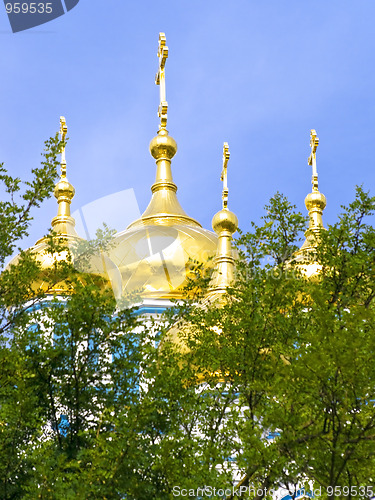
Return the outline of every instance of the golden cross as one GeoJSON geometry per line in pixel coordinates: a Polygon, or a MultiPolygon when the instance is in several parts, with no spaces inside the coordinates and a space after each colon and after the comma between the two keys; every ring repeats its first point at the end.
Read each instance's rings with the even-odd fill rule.
{"type": "Polygon", "coordinates": [[[318,189],[318,178],[316,162],[316,154],[317,148],[319,144],[319,139],[315,130],[311,128],[310,135],[310,141],[311,153],[308,159],[308,165],[312,166],[312,181],[313,189],[319,190],[318,189]]]}
{"type": "Polygon", "coordinates": [[[167,124],[167,116],[168,104],[166,100],[166,94],[165,71],[165,64],[168,57],[168,48],[166,45],[166,37],[164,33],[159,33],[159,40],[158,51],[159,65],[158,72],[155,78],[155,83],[160,86],[160,103],[158,111],[158,115],[161,121],[160,125],[162,129],[165,128],[167,124]]]}
{"type": "Polygon", "coordinates": [[[223,147],[223,168],[221,174],[221,181],[223,181],[223,189],[222,196],[223,204],[223,208],[227,208],[228,202],[228,195],[227,174],[227,167],[230,156],[230,153],[228,143],[224,142],[223,147]]]}
{"type": "MultiPolygon", "coordinates": [[[[65,117],[61,116],[60,119],[60,129],[61,141],[65,142],[65,140],[67,132],[67,127],[65,117]]],[[[61,151],[61,175],[62,177],[66,177],[66,169],[65,148],[65,144],[64,144],[61,151]]]]}

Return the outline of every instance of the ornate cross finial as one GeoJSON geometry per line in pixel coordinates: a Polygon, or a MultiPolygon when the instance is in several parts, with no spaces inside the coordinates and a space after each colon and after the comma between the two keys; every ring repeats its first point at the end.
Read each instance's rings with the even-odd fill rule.
{"type": "MultiPolygon", "coordinates": [[[[61,116],[60,119],[60,129],[61,141],[65,142],[65,140],[67,132],[67,127],[65,117],[61,116]]],[[[65,148],[65,143],[61,151],[61,177],[66,177],[66,169],[65,148]]]]}
{"type": "Polygon", "coordinates": [[[312,180],[313,190],[318,190],[318,178],[316,162],[316,154],[317,148],[319,144],[319,139],[315,130],[311,128],[310,135],[310,141],[311,153],[308,159],[308,165],[312,166],[312,180]]]}
{"type": "Polygon", "coordinates": [[[230,153],[228,143],[224,142],[223,147],[223,168],[221,174],[221,181],[223,181],[223,189],[222,196],[223,204],[223,208],[227,208],[228,202],[228,195],[227,174],[227,167],[230,156],[230,153]]]}
{"type": "Polygon", "coordinates": [[[165,64],[168,57],[168,48],[166,45],[166,37],[164,33],[159,33],[159,40],[158,51],[159,65],[158,72],[155,78],[155,83],[160,86],[160,102],[158,110],[158,115],[160,118],[160,128],[166,128],[167,122],[167,116],[168,104],[166,100],[166,94],[165,71],[165,64]]]}

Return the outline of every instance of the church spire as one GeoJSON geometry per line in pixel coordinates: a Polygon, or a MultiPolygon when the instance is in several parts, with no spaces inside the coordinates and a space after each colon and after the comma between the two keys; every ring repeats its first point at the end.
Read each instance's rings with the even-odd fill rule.
{"type": "Polygon", "coordinates": [[[75,193],[75,189],[68,181],[66,173],[67,168],[66,163],[66,156],[65,152],[66,146],[66,141],[67,127],[65,117],[60,117],[60,138],[63,143],[61,151],[61,174],[59,182],[56,185],[54,189],[54,196],[56,197],[58,205],[58,215],[52,219],[52,227],[54,231],[60,235],[77,237],[77,234],[75,230],[75,221],[72,216],[71,218],[70,205],[75,193]]]}
{"type": "Polygon", "coordinates": [[[322,217],[323,211],[326,206],[326,197],[319,191],[318,184],[318,176],[317,169],[316,154],[319,143],[319,139],[315,130],[313,128],[310,132],[310,141],[311,153],[308,159],[308,165],[312,166],[312,192],[307,195],[305,199],[305,204],[310,218],[308,231],[319,232],[319,230],[324,228],[322,217]]]}
{"type": "Polygon", "coordinates": [[[222,202],[223,206],[222,210],[215,214],[212,221],[212,226],[218,237],[218,244],[216,256],[214,261],[215,269],[211,281],[208,294],[208,298],[218,293],[223,295],[234,279],[235,261],[231,244],[233,235],[236,231],[238,227],[238,220],[235,214],[228,210],[228,196],[227,173],[228,162],[230,157],[228,143],[225,142],[223,146],[223,166],[221,175],[221,179],[223,183],[222,198],[222,202]]]}
{"type": "Polygon", "coordinates": [[[319,191],[318,182],[317,164],[316,159],[316,154],[319,143],[319,139],[315,130],[313,128],[310,132],[310,142],[311,152],[307,162],[312,168],[312,192],[307,195],[305,199],[305,204],[309,214],[309,226],[305,233],[305,241],[300,249],[295,254],[297,261],[306,259],[306,258],[317,245],[317,237],[319,236],[319,232],[324,229],[322,217],[323,211],[326,206],[326,197],[319,191]]]}
{"type": "Polygon", "coordinates": [[[155,78],[155,82],[160,88],[160,100],[158,110],[158,114],[160,121],[158,132],[156,136],[150,141],[150,153],[155,158],[157,168],[155,181],[151,188],[152,196],[150,203],[140,219],[132,223],[128,228],[149,224],[162,225],[168,225],[174,223],[179,223],[202,227],[199,223],[185,213],[178,200],[176,195],[177,187],[173,180],[171,166],[171,161],[177,151],[177,145],[175,140],[168,134],[167,125],[167,116],[168,104],[166,100],[166,80],[165,69],[168,56],[168,48],[166,44],[166,37],[164,33],[159,33],[158,58],[158,71],[155,78]]]}

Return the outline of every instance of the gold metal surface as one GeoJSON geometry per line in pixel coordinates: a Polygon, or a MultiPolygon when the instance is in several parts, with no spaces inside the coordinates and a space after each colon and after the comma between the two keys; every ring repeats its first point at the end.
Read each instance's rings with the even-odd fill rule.
{"type": "MultiPolygon", "coordinates": [[[[75,220],[71,217],[70,210],[70,205],[75,193],[75,189],[69,182],[66,175],[66,167],[65,144],[61,151],[61,162],[60,160],[61,174],[60,179],[55,186],[54,192],[58,205],[58,215],[51,220],[52,228],[61,243],[68,247],[80,239],[75,229],[75,220]]],[[[36,291],[49,291],[52,293],[68,293],[72,291],[70,286],[63,282],[56,283],[51,289],[49,282],[48,277],[55,264],[68,259],[68,250],[66,250],[52,254],[48,250],[48,237],[44,236],[36,242],[36,244],[28,250],[33,253],[36,259],[41,264],[41,271],[38,280],[32,285],[32,289],[36,291]]],[[[61,141],[65,142],[67,131],[66,121],[64,117],[60,117],[60,135],[61,141]]],[[[18,255],[7,265],[9,266],[17,264],[19,257],[18,255]]]]}
{"type": "Polygon", "coordinates": [[[166,38],[164,33],[160,33],[158,53],[159,64],[158,73],[156,74],[155,83],[160,86],[160,95],[159,116],[161,120],[157,135],[150,141],[150,153],[156,161],[156,178],[154,183],[151,188],[152,196],[150,203],[141,218],[129,225],[128,229],[136,227],[151,225],[160,225],[187,224],[196,227],[202,227],[197,221],[187,215],[181,206],[176,195],[177,191],[177,187],[173,180],[171,166],[171,161],[177,151],[177,143],[168,133],[166,128],[167,120],[167,109],[165,83],[165,66],[168,55],[168,48],[166,45],[166,38]]]}
{"type": "Polygon", "coordinates": [[[318,185],[318,177],[316,159],[316,153],[319,142],[315,129],[310,130],[310,141],[311,153],[308,160],[308,164],[312,167],[312,192],[307,195],[305,199],[305,204],[308,211],[310,219],[308,231],[312,231],[318,233],[324,227],[322,217],[323,211],[326,206],[326,198],[323,194],[319,192],[318,185]]]}
{"type": "Polygon", "coordinates": [[[236,231],[238,227],[238,220],[235,214],[227,209],[228,201],[227,168],[230,155],[228,143],[224,143],[223,148],[223,169],[221,175],[221,179],[223,183],[222,199],[223,201],[223,209],[214,215],[212,222],[212,226],[218,237],[218,244],[216,256],[214,260],[214,272],[211,281],[208,294],[207,299],[211,300],[225,293],[227,289],[234,280],[235,264],[235,259],[233,254],[232,243],[233,235],[236,231]]]}
{"type": "Polygon", "coordinates": [[[61,175],[66,177],[66,159],[65,155],[66,143],[65,145],[67,130],[67,126],[65,117],[61,116],[60,119],[60,138],[63,143],[64,141],[64,146],[62,147],[61,154],[61,175]]]}
{"type": "MultiPolygon", "coordinates": [[[[51,286],[50,280],[55,264],[68,260],[79,241],[84,241],[78,235],[75,229],[75,219],[71,217],[70,206],[76,191],[67,178],[66,151],[65,143],[61,152],[61,159],[60,163],[61,171],[60,179],[54,188],[54,192],[58,205],[58,215],[51,220],[52,229],[56,236],[55,241],[67,248],[66,249],[52,254],[48,249],[48,237],[44,236],[30,249],[41,266],[41,271],[38,279],[32,284],[32,288],[35,292],[42,291],[54,294],[68,294],[74,291],[72,286],[64,280],[51,286]]],[[[121,277],[119,271],[110,259],[101,252],[86,259],[85,269],[78,269],[82,273],[89,273],[99,277],[98,283],[102,283],[103,288],[111,288],[116,296],[121,295],[121,277]]],[[[67,131],[66,119],[60,116],[60,135],[61,141],[65,142],[67,131]]],[[[6,266],[16,265],[19,259],[18,255],[6,266]]]]}
{"type": "Polygon", "coordinates": [[[313,128],[310,132],[310,141],[311,153],[308,159],[308,165],[312,166],[312,192],[307,195],[305,199],[305,204],[309,214],[309,226],[305,233],[305,241],[299,251],[296,252],[295,259],[297,262],[301,262],[302,269],[305,275],[309,277],[319,273],[319,267],[314,258],[314,250],[318,241],[320,231],[325,229],[323,223],[322,217],[324,208],[326,207],[326,197],[319,191],[318,184],[318,178],[316,156],[317,148],[320,142],[316,132],[313,128]],[[310,262],[306,263],[307,259],[310,262]]]}
{"type": "Polygon", "coordinates": [[[176,194],[177,187],[173,180],[171,166],[171,161],[177,150],[177,145],[173,138],[169,136],[166,129],[161,128],[157,136],[153,138],[150,144],[150,149],[151,155],[156,159],[156,178],[154,183],[151,188],[152,196],[150,203],[141,218],[129,225],[128,229],[146,225],[162,225],[185,224],[191,225],[195,227],[202,227],[198,222],[186,214],[179,202],[176,194]]]}
{"type": "Polygon", "coordinates": [[[228,143],[225,142],[223,146],[223,167],[221,175],[221,180],[223,183],[223,192],[222,194],[223,208],[227,208],[228,200],[228,196],[227,175],[227,168],[228,162],[230,158],[230,153],[228,143]]]}
{"type": "Polygon", "coordinates": [[[319,144],[319,139],[315,130],[313,128],[310,132],[310,141],[311,153],[308,159],[308,165],[312,166],[312,182],[313,190],[319,191],[318,190],[318,177],[316,163],[316,154],[317,148],[319,144]]]}
{"type": "MultiPolygon", "coordinates": [[[[58,212],[57,216],[53,218],[51,223],[54,232],[55,232],[62,236],[75,239],[79,238],[75,228],[75,221],[73,217],[71,217],[70,206],[75,193],[75,189],[69,182],[66,174],[67,170],[66,159],[66,145],[65,143],[61,151],[61,160],[60,164],[61,168],[61,175],[60,180],[56,185],[54,191],[54,196],[56,197],[58,205],[58,212]]],[[[61,141],[65,142],[67,131],[66,121],[64,117],[60,117],[60,133],[61,141]]]]}
{"type": "Polygon", "coordinates": [[[128,226],[126,230],[116,235],[114,246],[110,253],[111,258],[120,269],[123,282],[123,294],[138,291],[143,298],[181,298],[184,294],[183,288],[191,271],[192,261],[205,262],[215,254],[217,241],[216,235],[202,228],[199,222],[186,214],[177,199],[177,187],[173,180],[171,166],[171,161],[177,151],[177,145],[166,129],[167,119],[167,107],[165,85],[165,66],[168,55],[165,34],[160,32],[159,39],[158,58],[159,66],[155,81],[160,87],[160,100],[159,111],[160,123],[158,133],[150,142],[150,152],[156,163],[156,179],[151,188],[152,195],[150,203],[141,217],[128,226]]]}
{"type": "Polygon", "coordinates": [[[204,263],[215,254],[217,242],[216,236],[212,232],[191,225],[174,223],[169,225],[149,225],[130,229],[116,235],[114,248],[110,252],[111,259],[117,265],[121,272],[124,294],[138,292],[144,298],[183,298],[186,282],[192,270],[193,261],[204,263]]]}
{"type": "Polygon", "coordinates": [[[157,55],[159,59],[159,66],[158,71],[155,77],[155,83],[160,86],[160,102],[158,110],[158,115],[160,119],[160,128],[166,128],[167,124],[167,118],[168,104],[166,100],[166,93],[165,70],[165,64],[168,57],[168,48],[166,45],[166,37],[164,33],[159,33],[159,40],[158,51],[157,55]]]}

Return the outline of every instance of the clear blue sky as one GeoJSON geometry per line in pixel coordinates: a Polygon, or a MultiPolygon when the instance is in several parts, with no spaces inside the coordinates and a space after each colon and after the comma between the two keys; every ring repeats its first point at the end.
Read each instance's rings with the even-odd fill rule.
{"type": "MultiPolygon", "coordinates": [[[[70,138],[67,150],[68,178],[76,188],[73,210],[104,196],[133,187],[141,212],[147,207],[155,171],[154,163],[147,146],[157,130],[158,88],[154,85],[158,31],[165,31],[170,54],[167,64],[168,129],[177,142],[179,150],[173,162],[173,172],[181,205],[207,228],[211,228],[211,218],[221,205],[220,173],[223,141],[229,142],[231,157],[229,168],[229,206],[238,216],[241,228],[248,229],[250,220],[258,220],[264,205],[278,189],[305,213],[304,198],[311,188],[311,169],[307,164],[310,128],[316,128],[319,137],[318,164],[320,188],[329,201],[324,218],[326,223],[333,223],[341,205],[353,200],[355,184],[374,190],[375,86],[375,2],[371,0],[317,0],[313,3],[299,0],[236,0],[232,2],[217,0],[167,0],[163,1],[81,0],[77,6],[59,19],[25,32],[12,34],[4,8],[0,6],[0,32],[1,54],[0,157],[12,174],[27,178],[32,167],[39,162],[44,140],[57,131],[61,114],[66,116],[70,138]]],[[[23,245],[30,245],[45,233],[57,209],[53,198],[37,212],[30,238],[23,245]]]]}

